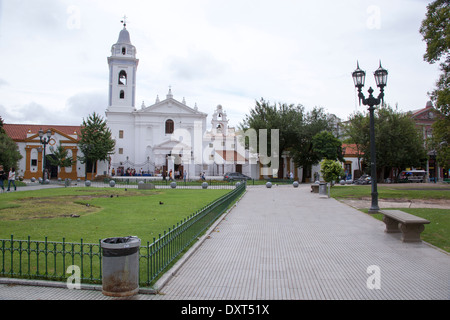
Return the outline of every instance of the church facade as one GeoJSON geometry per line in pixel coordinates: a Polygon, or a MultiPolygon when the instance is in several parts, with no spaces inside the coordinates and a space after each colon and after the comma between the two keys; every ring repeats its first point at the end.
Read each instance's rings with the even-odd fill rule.
{"type": "Polygon", "coordinates": [[[147,106],[143,102],[138,108],[136,104],[136,74],[139,62],[136,56],[136,48],[131,42],[129,33],[125,25],[119,35],[117,43],[113,44],[111,50],[111,55],[108,59],[109,71],[109,82],[108,105],[105,113],[107,123],[116,142],[116,146],[107,170],[112,175],[140,174],[155,176],[168,176],[195,179],[202,175],[209,176],[219,176],[229,172],[237,171],[256,178],[256,162],[250,163],[250,156],[248,151],[240,145],[234,128],[229,128],[226,113],[219,104],[211,120],[211,130],[207,130],[207,114],[198,110],[197,106],[192,107],[187,105],[184,97],[181,102],[175,99],[170,88],[164,100],[157,97],[154,104],[147,106]]]}

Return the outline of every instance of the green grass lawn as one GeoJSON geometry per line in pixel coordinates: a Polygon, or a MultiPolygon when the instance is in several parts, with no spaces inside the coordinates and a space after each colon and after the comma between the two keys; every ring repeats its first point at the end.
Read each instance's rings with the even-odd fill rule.
{"type": "MultiPolygon", "coordinates": [[[[425,225],[425,229],[421,235],[422,239],[427,242],[450,253],[450,209],[418,208],[395,208],[414,215],[429,220],[430,224],[425,225]]],[[[413,184],[397,186],[396,185],[388,186],[378,186],[379,199],[402,199],[409,200],[420,199],[432,202],[434,200],[438,201],[443,199],[450,200],[450,187],[446,186],[424,186],[413,184]]],[[[331,189],[331,196],[338,199],[355,199],[370,198],[371,194],[371,185],[358,186],[353,185],[351,186],[336,186],[331,189]]],[[[373,214],[372,217],[382,220],[384,214],[373,214]]],[[[361,210],[366,213],[368,210],[361,210]]]]}
{"type": "Polygon", "coordinates": [[[33,240],[43,240],[47,236],[49,241],[61,241],[64,237],[66,242],[79,242],[82,238],[84,243],[97,243],[101,239],[110,237],[134,235],[139,237],[142,243],[153,242],[153,238],[158,236],[214,200],[231,191],[226,189],[158,189],[148,190],[105,188],[83,188],[60,188],[32,191],[15,192],[0,195],[0,239],[9,239],[13,234],[15,239],[27,239],[28,235],[33,240]],[[71,217],[73,214],[80,217],[71,217]]]}
{"type": "MultiPolygon", "coordinates": [[[[418,208],[402,208],[398,210],[400,210],[425,219],[429,220],[430,224],[425,224],[425,229],[421,235],[422,240],[427,242],[448,252],[450,252],[450,209],[440,209],[418,208]]],[[[381,220],[383,219],[383,214],[373,214],[374,218],[381,220]]]]}
{"type": "MultiPolygon", "coordinates": [[[[419,184],[409,184],[405,185],[398,185],[382,186],[378,185],[377,191],[380,199],[450,199],[450,186],[444,186],[438,185],[434,188],[427,185],[426,187],[419,184]]],[[[331,188],[331,196],[335,198],[351,198],[358,199],[371,196],[371,185],[354,185],[346,186],[336,185],[331,188]]]]}

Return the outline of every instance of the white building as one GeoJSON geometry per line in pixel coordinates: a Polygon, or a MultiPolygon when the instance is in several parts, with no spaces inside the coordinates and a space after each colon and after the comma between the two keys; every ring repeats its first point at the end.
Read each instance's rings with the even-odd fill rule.
{"type": "Polygon", "coordinates": [[[253,172],[248,162],[248,153],[238,147],[234,128],[229,128],[225,113],[219,105],[212,118],[212,130],[207,132],[207,114],[199,111],[197,106],[191,107],[187,105],[184,98],[182,102],[175,100],[170,87],[165,99],[160,101],[159,96],[153,105],[145,106],[144,101],[138,109],[135,102],[136,89],[136,74],[139,61],[136,57],[136,48],[132,45],[129,33],[125,25],[119,35],[118,41],[112,46],[111,55],[108,59],[109,69],[109,89],[108,106],[106,112],[106,120],[116,142],[115,152],[111,157],[108,172],[118,175],[126,173],[128,169],[134,170],[137,174],[159,175],[170,174],[174,177],[186,174],[188,178],[197,178],[203,173],[209,176],[218,176],[230,171],[238,171],[248,175],[253,172]]]}

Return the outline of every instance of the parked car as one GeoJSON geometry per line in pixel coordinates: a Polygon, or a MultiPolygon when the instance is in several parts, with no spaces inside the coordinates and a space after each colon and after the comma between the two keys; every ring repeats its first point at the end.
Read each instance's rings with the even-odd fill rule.
{"type": "Polygon", "coordinates": [[[224,176],[224,180],[226,181],[243,180],[250,180],[252,179],[248,176],[244,175],[241,173],[235,172],[231,172],[233,173],[226,173],[224,176]]]}
{"type": "Polygon", "coordinates": [[[358,185],[362,185],[371,184],[371,177],[365,174],[363,175],[358,179],[354,180],[354,182],[353,183],[358,185]]]}

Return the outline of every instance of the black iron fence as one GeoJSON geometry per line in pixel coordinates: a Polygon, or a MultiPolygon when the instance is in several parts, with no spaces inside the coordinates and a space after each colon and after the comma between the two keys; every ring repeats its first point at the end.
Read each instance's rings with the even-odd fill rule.
{"type": "MultiPolygon", "coordinates": [[[[15,278],[22,278],[61,281],[66,281],[73,275],[78,276],[81,283],[102,283],[102,259],[101,240],[97,243],[84,243],[82,239],[79,243],[62,241],[62,242],[47,241],[47,237],[42,241],[31,240],[29,236],[27,240],[17,240],[12,234],[10,239],[0,239],[0,276],[15,278]]],[[[242,196],[246,189],[246,183],[241,183],[230,192],[191,215],[170,228],[157,238],[153,238],[153,242],[140,247],[140,285],[144,287],[151,286],[158,277],[203,233],[229,208],[242,196]]]]}

